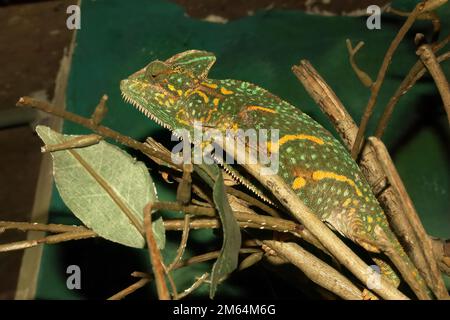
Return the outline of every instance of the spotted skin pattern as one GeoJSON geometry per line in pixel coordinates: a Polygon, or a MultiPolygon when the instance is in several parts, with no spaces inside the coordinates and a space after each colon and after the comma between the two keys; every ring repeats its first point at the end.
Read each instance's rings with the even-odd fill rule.
{"type": "MultiPolygon", "coordinates": [[[[292,187],[301,200],[332,228],[372,252],[380,252],[379,239],[380,229],[397,254],[401,256],[413,272],[420,277],[390,229],[384,213],[359,168],[342,144],[318,123],[295,107],[264,89],[250,83],[231,79],[221,80],[208,79],[207,75],[216,58],[209,52],[191,50],[176,55],[163,62],[156,60],[121,82],[121,90],[125,99],[158,123],[171,130],[182,128],[187,129],[192,135],[194,121],[199,121],[207,128],[214,128],[224,132],[228,129],[279,129],[279,140],[278,147],[268,145],[269,152],[278,152],[280,165],[278,173],[288,185],[292,187]]],[[[395,285],[400,281],[394,272],[384,271],[395,285]]],[[[388,264],[380,262],[383,270],[388,270],[388,264]]]]}

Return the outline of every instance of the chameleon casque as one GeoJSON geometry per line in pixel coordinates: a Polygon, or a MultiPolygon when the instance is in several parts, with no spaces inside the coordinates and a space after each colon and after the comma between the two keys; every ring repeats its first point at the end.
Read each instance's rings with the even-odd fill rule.
{"type": "MultiPolygon", "coordinates": [[[[210,79],[206,76],[216,59],[213,54],[205,51],[190,50],[176,55],[164,61],[155,60],[123,81],[120,86],[123,97],[154,121],[171,130],[184,128],[192,134],[194,121],[200,121],[205,127],[218,129],[223,132],[228,129],[279,129],[279,174],[287,184],[291,186],[302,201],[325,222],[335,230],[373,253],[380,253],[383,247],[375,228],[381,228],[388,241],[391,251],[400,256],[422,286],[425,284],[398,241],[390,229],[385,215],[358,166],[341,143],[319,124],[297,108],[262,88],[247,82],[227,79],[223,80],[210,79]]],[[[373,258],[381,270],[397,287],[400,281],[388,264],[381,259],[373,258]]]]}

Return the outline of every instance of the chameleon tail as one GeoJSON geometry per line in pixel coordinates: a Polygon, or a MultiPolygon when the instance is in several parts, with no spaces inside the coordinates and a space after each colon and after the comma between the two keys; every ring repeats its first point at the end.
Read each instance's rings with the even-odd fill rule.
{"type": "MultiPolygon", "coordinates": [[[[385,243],[389,244],[388,246],[384,245],[384,252],[397,268],[402,276],[408,284],[413,290],[420,299],[428,300],[434,298],[431,292],[428,288],[424,280],[406,253],[396,237],[393,232],[389,229],[386,230],[383,230],[387,238],[385,243]]],[[[391,277],[392,280],[392,274],[391,277]]]]}

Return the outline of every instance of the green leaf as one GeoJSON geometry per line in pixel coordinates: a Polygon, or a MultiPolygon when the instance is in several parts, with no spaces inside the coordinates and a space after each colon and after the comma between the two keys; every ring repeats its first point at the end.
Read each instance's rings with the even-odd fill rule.
{"type": "MultiPolygon", "coordinates": [[[[52,152],[55,182],[62,199],[70,210],[87,226],[104,238],[130,247],[143,248],[145,244],[145,240],[142,234],[143,230],[143,210],[146,204],[157,200],[155,185],[152,180],[145,165],[141,162],[137,161],[118,147],[101,140],[98,144],[82,148],[68,149],[52,152]]],[[[44,126],[37,126],[36,131],[46,145],[54,145],[68,141],[80,136],[60,134],[44,126]]],[[[162,218],[153,221],[153,230],[159,248],[163,248],[165,243],[165,233],[162,218]]]]}
{"type": "Polygon", "coordinates": [[[241,234],[239,226],[234,216],[225,191],[225,187],[221,170],[216,166],[208,166],[216,175],[216,177],[213,189],[213,200],[218,211],[221,221],[223,232],[223,242],[220,254],[213,267],[211,276],[210,295],[210,299],[214,298],[218,283],[227,275],[235,270],[238,265],[238,257],[241,244],[241,234]]]}

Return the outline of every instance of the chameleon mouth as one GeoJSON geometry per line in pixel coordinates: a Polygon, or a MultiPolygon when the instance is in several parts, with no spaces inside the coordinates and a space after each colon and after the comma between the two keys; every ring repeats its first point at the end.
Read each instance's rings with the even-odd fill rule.
{"type": "Polygon", "coordinates": [[[154,115],[147,109],[143,107],[140,103],[135,100],[127,95],[126,93],[122,91],[121,94],[124,101],[131,104],[132,105],[145,115],[158,124],[163,127],[170,130],[170,131],[174,131],[173,130],[170,126],[159,119],[154,115]]]}

